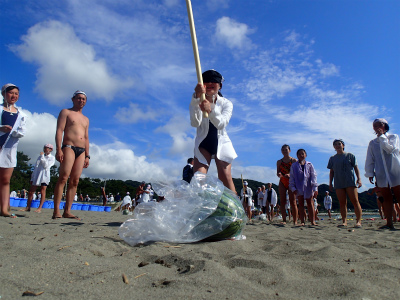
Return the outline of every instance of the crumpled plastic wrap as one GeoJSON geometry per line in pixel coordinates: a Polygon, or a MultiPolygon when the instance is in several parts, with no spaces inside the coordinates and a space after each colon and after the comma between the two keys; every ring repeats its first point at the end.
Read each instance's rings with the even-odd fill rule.
{"type": "Polygon", "coordinates": [[[186,181],[164,182],[153,183],[153,189],[159,195],[165,196],[165,200],[161,202],[140,203],[133,212],[132,218],[123,223],[119,229],[119,236],[129,244],[134,245],[159,241],[177,243],[189,243],[204,240],[219,240],[227,238],[244,239],[241,233],[247,220],[243,208],[236,195],[224,187],[221,181],[215,177],[197,172],[189,185],[186,181]]]}

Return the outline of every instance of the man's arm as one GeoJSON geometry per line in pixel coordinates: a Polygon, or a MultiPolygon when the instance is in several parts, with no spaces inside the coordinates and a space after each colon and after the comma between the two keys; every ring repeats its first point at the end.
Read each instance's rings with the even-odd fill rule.
{"type": "Polygon", "coordinates": [[[87,119],[88,123],[87,124],[85,135],[85,157],[84,168],[87,168],[89,165],[90,156],[89,151],[89,136],[88,132],[89,124],[89,119],[87,119]]]}
{"type": "Polygon", "coordinates": [[[60,113],[57,120],[57,124],[55,140],[56,146],[56,154],[55,156],[57,160],[61,163],[62,163],[63,159],[63,152],[61,148],[62,147],[62,143],[63,133],[66,125],[68,113],[68,109],[63,109],[60,113]]]}

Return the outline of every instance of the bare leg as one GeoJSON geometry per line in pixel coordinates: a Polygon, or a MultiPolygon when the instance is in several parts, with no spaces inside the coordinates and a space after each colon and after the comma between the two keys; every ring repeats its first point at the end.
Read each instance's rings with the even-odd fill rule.
{"type": "Polygon", "coordinates": [[[378,198],[376,200],[378,208],[378,209],[381,219],[385,219],[384,218],[382,210],[382,204],[378,198]]]}
{"type": "Polygon", "coordinates": [[[393,198],[391,189],[386,187],[384,188],[379,188],[382,195],[384,199],[383,204],[382,204],[385,217],[386,217],[387,222],[386,226],[393,228],[393,222],[392,218],[393,210],[393,198]]]}
{"type": "Polygon", "coordinates": [[[318,216],[319,211],[317,211],[319,210],[315,208],[315,218],[314,216],[315,220],[320,220],[318,216]]]}
{"type": "Polygon", "coordinates": [[[10,181],[14,168],[0,168],[0,204],[1,216],[8,217],[12,217],[9,213],[10,201],[10,181]]]}
{"type": "Polygon", "coordinates": [[[46,196],[46,192],[47,186],[41,186],[41,197],[40,204],[37,210],[35,210],[35,212],[40,213],[42,209],[43,205],[45,201],[46,196]]]}
{"type": "Polygon", "coordinates": [[[361,226],[362,211],[358,198],[358,189],[355,187],[347,187],[346,190],[348,196],[354,207],[356,216],[356,225],[354,226],[361,226]]]}
{"type": "Polygon", "coordinates": [[[289,191],[289,199],[292,213],[292,217],[293,219],[294,225],[297,225],[298,219],[298,210],[295,196],[292,191],[289,191]]]}
{"type": "Polygon", "coordinates": [[[347,200],[346,189],[344,188],[342,189],[336,189],[336,193],[339,201],[340,207],[340,211],[342,219],[342,226],[347,226],[347,200]]]}
{"type": "Polygon", "coordinates": [[[70,175],[75,159],[75,155],[73,150],[69,148],[64,148],[63,151],[64,155],[64,159],[62,163],[60,164],[59,173],[59,177],[54,190],[54,207],[53,218],[62,218],[59,207],[63,193],[64,187],[70,175]]]}
{"type": "Polygon", "coordinates": [[[205,158],[207,162],[208,166],[201,163],[199,161],[195,156],[194,158],[193,173],[195,173],[198,171],[204,174],[207,174],[211,160],[211,155],[205,149],[201,148],[199,148],[200,152],[202,153],[205,158]]]}
{"type": "Polygon", "coordinates": [[[395,211],[397,212],[397,221],[400,222],[400,207],[399,203],[395,203],[394,206],[395,211]]]}
{"type": "Polygon", "coordinates": [[[280,205],[281,203],[280,209],[282,217],[282,220],[285,225],[286,223],[286,192],[287,190],[283,183],[280,181],[279,180],[279,185],[278,190],[279,188],[280,201],[280,205]]]}
{"type": "Polygon", "coordinates": [[[299,210],[301,225],[304,226],[305,224],[305,215],[304,200],[304,196],[302,196],[298,195],[297,197],[299,204],[299,210]]]}
{"type": "Polygon", "coordinates": [[[270,209],[271,221],[273,221],[274,217],[274,207],[271,203],[269,207],[270,207],[270,209]]]}
{"type": "Polygon", "coordinates": [[[69,182],[66,197],[66,204],[64,209],[63,218],[76,218],[75,216],[71,214],[71,208],[76,191],[83,168],[85,159],[85,157],[84,153],[75,159],[75,160],[71,170],[69,182]]]}
{"type": "Polygon", "coordinates": [[[311,225],[316,225],[315,221],[315,217],[314,200],[313,202],[312,198],[308,198],[307,200],[306,198],[308,213],[308,217],[311,223],[311,225]]]}
{"type": "Polygon", "coordinates": [[[224,161],[222,161],[216,158],[216,160],[215,158],[218,174],[218,178],[223,182],[224,186],[228,188],[235,193],[236,193],[236,190],[233,181],[231,173],[231,164],[224,161]]]}
{"type": "Polygon", "coordinates": [[[331,213],[331,209],[328,209],[328,214],[330,220],[332,218],[331,213]]]}
{"type": "Polygon", "coordinates": [[[22,209],[19,210],[21,211],[30,211],[32,201],[33,197],[33,193],[36,191],[37,187],[38,186],[33,185],[31,181],[31,185],[30,188],[28,192],[28,197],[27,204],[26,208],[22,209]]]}

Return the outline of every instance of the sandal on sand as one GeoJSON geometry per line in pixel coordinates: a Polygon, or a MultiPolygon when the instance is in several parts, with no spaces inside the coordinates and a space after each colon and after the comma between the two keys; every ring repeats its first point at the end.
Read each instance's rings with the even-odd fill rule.
{"type": "Polygon", "coordinates": [[[362,228],[362,225],[355,225],[354,228],[362,228]]]}
{"type": "Polygon", "coordinates": [[[339,225],[336,226],[338,227],[347,227],[347,225],[341,224],[339,225]]]}
{"type": "Polygon", "coordinates": [[[53,214],[52,219],[61,219],[62,217],[63,216],[58,216],[54,215],[53,214]]]}

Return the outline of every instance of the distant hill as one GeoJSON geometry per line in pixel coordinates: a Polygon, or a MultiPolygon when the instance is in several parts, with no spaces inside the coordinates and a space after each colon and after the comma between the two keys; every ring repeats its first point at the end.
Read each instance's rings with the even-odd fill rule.
{"type": "MultiPolygon", "coordinates": [[[[317,200],[320,205],[320,210],[324,210],[323,203],[323,199],[325,196],[325,192],[329,191],[331,197],[333,202],[332,209],[338,211],[340,207],[335,191],[331,192],[327,184],[322,184],[318,186],[318,195],[317,200]]],[[[366,192],[359,193],[358,196],[362,209],[377,209],[376,198],[374,195],[370,195],[366,192]]],[[[265,183],[249,179],[242,179],[248,182],[248,186],[253,190],[253,197],[255,200],[255,193],[258,187],[260,187],[263,185],[267,186],[267,183],[265,183]]],[[[242,180],[235,178],[233,180],[237,193],[239,194],[242,188],[242,180]]],[[[272,186],[278,194],[278,198],[280,201],[280,198],[277,184],[272,184],[272,186]]],[[[354,209],[354,208],[349,198],[347,202],[348,209],[354,209]]]]}

